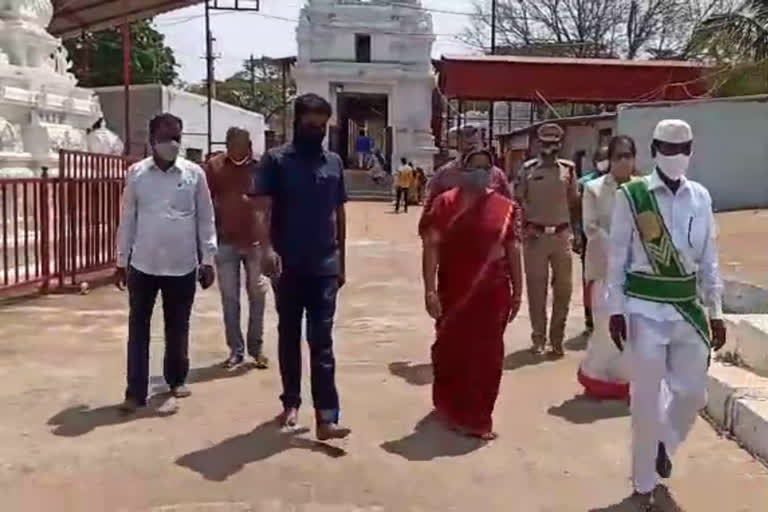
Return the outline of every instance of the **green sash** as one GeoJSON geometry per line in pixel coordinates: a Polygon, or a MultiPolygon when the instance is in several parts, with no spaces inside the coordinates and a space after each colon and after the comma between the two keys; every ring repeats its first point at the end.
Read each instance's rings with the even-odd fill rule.
{"type": "Polygon", "coordinates": [[[697,296],[697,274],[687,274],[659,209],[654,193],[649,190],[645,179],[639,179],[625,184],[620,188],[627,198],[645,251],[653,270],[653,274],[638,272],[628,272],[624,290],[627,296],[659,303],[671,304],[697,332],[705,343],[710,347],[710,333],[707,315],[697,296]]]}

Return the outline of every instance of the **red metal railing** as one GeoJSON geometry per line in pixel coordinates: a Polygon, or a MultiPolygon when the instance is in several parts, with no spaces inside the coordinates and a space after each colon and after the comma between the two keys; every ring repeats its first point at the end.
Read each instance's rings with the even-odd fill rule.
{"type": "Polygon", "coordinates": [[[119,220],[120,202],[125,175],[132,161],[124,157],[71,151],[60,151],[59,176],[51,177],[45,168],[40,178],[0,178],[0,285],[0,293],[17,288],[40,284],[41,291],[46,291],[53,280],[59,287],[77,284],[77,276],[109,267],[115,263],[115,236],[119,220]]]}

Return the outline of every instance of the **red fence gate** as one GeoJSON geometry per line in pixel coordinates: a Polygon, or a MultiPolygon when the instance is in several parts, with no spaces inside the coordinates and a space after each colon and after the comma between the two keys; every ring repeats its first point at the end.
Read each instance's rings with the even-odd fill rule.
{"type": "Polygon", "coordinates": [[[77,284],[77,276],[109,267],[115,264],[115,237],[119,220],[120,203],[124,179],[132,160],[119,156],[69,151],[60,151],[59,176],[49,176],[48,169],[43,169],[40,178],[0,178],[0,292],[37,284],[45,292],[52,282],[59,287],[77,284]]]}

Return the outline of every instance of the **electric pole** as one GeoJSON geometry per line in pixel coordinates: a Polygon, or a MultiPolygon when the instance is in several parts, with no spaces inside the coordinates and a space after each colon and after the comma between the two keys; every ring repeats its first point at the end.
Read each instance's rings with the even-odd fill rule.
{"type": "Polygon", "coordinates": [[[254,56],[251,54],[248,67],[250,78],[250,92],[251,98],[250,102],[252,107],[255,103],[256,91],[256,72],[255,74],[256,62],[254,56]]]}
{"type": "MultiPolygon", "coordinates": [[[[497,0],[491,0],[491,38],[490,51],[491,55],[496,55],[496,22],[497,0]]],[[[490,99],[489,106],[489,114],[488,118],[489,122],[489,138],[488,142],[490,148],[495,157],[495,151],[493,146],[495,115],[494,109],[495,107],[495,102],[490,99]]]]}
{"type": "Polygon", "coordinates": [[[497,0],[492,0],[491,3],[491,55],[496,55],[496,26],[497,4],[497,0]]]}
{"type": "Polygon", "coordinates": [[[224,11],[251,12],[258,12],[260,9],[260,0],[227,0],[224,4],[220,5],[221,0],[204,0],[204,10],[206,41],[206,55],[207,73],[206,84],[207,106],[207,138],[208,154],[212,153],[212,147],[214,143],[212,132],[212,99],[216,96],[215,87],[215,83],[214,62],[216,58],[213,54],[213,46],[214,38],[211,31],[210,14],[211,10],[224,11]]]}
{"type": "Polygon", "coordinates": [[[206,51],[206,66],[207,72],[206,76],[207,116],[207,153],[206,158],[212,153],[212,100],[214,93],[213,89],[214,71],[213,39],[210,27],[210,2],[206,0],[204,9],[205,17],[206,51]]]}

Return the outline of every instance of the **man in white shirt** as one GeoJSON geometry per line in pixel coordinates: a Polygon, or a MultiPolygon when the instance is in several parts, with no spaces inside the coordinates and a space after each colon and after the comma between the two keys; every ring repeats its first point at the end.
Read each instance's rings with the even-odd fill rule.
{"type": "Polygon", "coordinates": [[[214,282],[213,264],[217,246],[212,200],[203,170],[196,164],[178,156],[183,122],[171,114],[161,114],[152,119],[149,129],[153,155],[132,166],[127,177],[117,238],[117,255],[116,284],[121,290],[128,286],[130,304],[127,367],[127,386],[122,411],[128,414],[147,404],[149,369],[150,323],[158,292],[162,294],[165,332],[164,376],[174,398],[190,396],[185,384],[189,368],[188,350],[189,324],[198,275],[202,288],[209,288],[214,282]]]}
{"type": "Polygon", "coordinates": [[[706,406],[707,373],[710,357],[710,346],[718,351],[726,343],[726,332],[722,316],[722,281],[719,273],[715,226],[710,194],[703,186],[685,178],[692,152],[693,136],[691,127],[682,120],[664,120],[655,128],[652,152],[657,168],[652,174],[624,185],[617,196],[610,229],[607,283],[611,337],[621,351],[627,345],[631,363],[631,404],[633,439],[633,481],[636,499],[645,506],[650,506],[659,477],[668,478],[672,470],[671,457],[690,432],[699,410],[706,406]]]}

